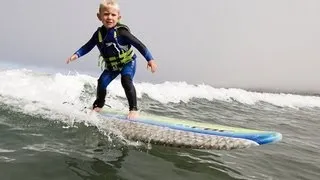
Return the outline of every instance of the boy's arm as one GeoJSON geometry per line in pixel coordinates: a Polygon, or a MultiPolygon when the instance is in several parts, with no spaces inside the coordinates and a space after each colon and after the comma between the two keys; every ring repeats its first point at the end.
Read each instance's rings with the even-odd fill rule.
{"type": "Polygon", "coordinates": [[[118,31],[120,36],[124,37],[124,41],[125,40],[127,44],[130,44],[134,46],[144,57],[148,62],[153,59],[152,55],[145,45],[137,38],[128,31],[127,29],[123,28],[119,28],[118,31]]]}
{"type": "Polygon", "coordinates": [[[97,43],[97,32],[99,31],[96,31],[88,42],[82,46],[79,50],[77,50],[74,54],[78,56],[79,59],[82,55],[83,56],[89,52],[94,48],[97,43]]]}

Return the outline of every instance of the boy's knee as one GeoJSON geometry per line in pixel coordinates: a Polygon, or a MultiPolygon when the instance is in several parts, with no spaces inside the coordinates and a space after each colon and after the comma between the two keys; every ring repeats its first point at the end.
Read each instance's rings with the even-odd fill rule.
{"type": "Polygon", "coordinates": [[[125,75],[121,77],[121,81],[123,88],[128,89],[132,88],[133,86],[132,79],[129,75],[125,75]]]}
{"type": "Polygon", "coordinates": [[[100,78],[96,81],[99,83],[97,84],[101,86],[103,82],[102,78],[100,78]]]}
{"type": "Polygon", "coordinates": [[[97,88],[101,90],[104,89],[106,89],[109,83],[109,82],[102,78],[99,78],[97,82],[97,88]]]}

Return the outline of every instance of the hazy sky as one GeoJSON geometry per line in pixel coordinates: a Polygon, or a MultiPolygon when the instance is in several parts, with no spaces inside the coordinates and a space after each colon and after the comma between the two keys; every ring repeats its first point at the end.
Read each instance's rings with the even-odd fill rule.
{"type": "MultiPolygon", "coordinates": [[[[203,83],[218,87],[264,88],[286,90],[298,90],[320,92],[319,70],[320,66],[320,0],[199,0],[195,1],[187,0],[120,0],[121,11],[123,18],[122,22],[128,25],[134,34],[149,48],[158,64],[158,71],[155,75],[146,71],[146,62],[140,55],[138,61],[138,69],[135,81],[161,82],[166,81],[185,81],[191,84],[203,83]]],[[[66,70],[89,71],[97,76],[101,73],[97,65],[98,52],[95,48],[91,53],[68,65],[65,64],[65,59],[90,39],[93,33],[101,23],[95,18],[100,0],[57,0],[53,1],[41,0],[18,0],[10,1],[0,0],[0,20],[1,24],[0,43],[0,60],[60,68],[66,70]]]]}

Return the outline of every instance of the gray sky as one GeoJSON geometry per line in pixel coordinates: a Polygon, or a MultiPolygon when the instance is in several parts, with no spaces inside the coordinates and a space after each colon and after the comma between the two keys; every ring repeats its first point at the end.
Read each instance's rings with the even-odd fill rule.
{"type": "MultiPolygon", "coordinates": [[[[205,83],[217,87],[232,87],[306,91],[320,92],[319,70],[320,64],[320,34],[320,0],[199,0],[195,1],[187,0],[163,0],[159,1],[141,0],[119,0],[123,18],[122,22],[128,25],[134,34],[149,48],[158,64],[158,71],[155,75],[146,71],[146,62],[140,55],[138,61],[138,69],[135,81],[149,81],[155,83],[160,83],[164,81],[185,81],[191,84],[205,83]]],[[[64,70],[91,71],[96,77],[101,73],[97,65],[98,52],[95,48],[91,53],[68,65],[65,64],[65,59],[85,43],[86,43],[100,24],[96,17],[99,0],[57,0],[53,1],[39,0],[18,0],[10,1],[0,0],[0,20],[1,24],[0,43],[0,60],[60,68],[64,70]]]]}

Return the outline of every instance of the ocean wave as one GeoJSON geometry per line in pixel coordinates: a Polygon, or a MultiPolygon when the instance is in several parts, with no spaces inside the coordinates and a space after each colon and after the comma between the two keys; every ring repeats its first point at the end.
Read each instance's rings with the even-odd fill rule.
{"type": "MultiPolygon", "coordinates": [[[[43,103],[56,104],[60,104],[63,102],[71,102],[76,103],[80,100],[90,103],[94,100],[97,78],[88,75],[76,73],[70,74],[60,74],[62,73],[48,74],[34,71],[27,69],[13,69],[11,70],[4,70],[0,71],[0,95],[13,97],[33,101],[38,101],[43,103]]],[[[135,83],[138,99],[146,95],[154,100],[164,104],[169,103],[176,103],[183,102],[187,103],[194,98],[205,99],[211,101],[216,100],[228,102],[232,102],[236,101],[248,105],[253,105],[259,102],[265,102],[276,106],[297,108],[304,107],[320,107],[320,97],[283,93],[254,92],[235,88],[215,88],[209,85],[203,84],[194,85],[183,82],[167,82],[158,84],[154,84],[146,82],[135,83]]],[[[108,86],[108,97],[114,100],[113,104],[121,108],[125,108],[122,101],[117,101],[118,98],[125,98],[125,94],[122,88],[120,80],[117,79],[108,86]]]]}

